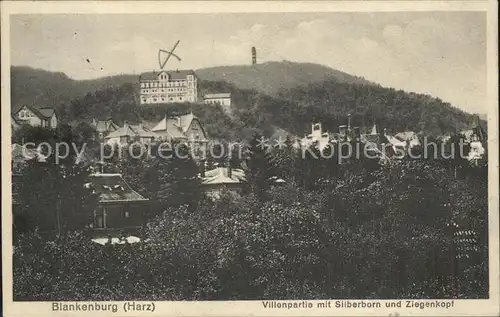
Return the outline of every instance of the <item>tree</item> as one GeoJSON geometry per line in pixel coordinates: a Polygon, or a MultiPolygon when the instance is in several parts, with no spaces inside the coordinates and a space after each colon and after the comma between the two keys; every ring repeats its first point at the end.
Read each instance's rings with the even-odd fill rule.
{"type": "Polygon", "coordinates": [[[261,198],[264,199],[266,195],[265,192],[270,186],[272,181],[270,179],[273,175],[270,162],[271,160],[267,147],[264,141],[264,137],[256,133],[250,143],[249,151],[249,155],[246,161],[247,168],[246,173],[247,189],[261,198]]]}
{"type": "Polygon", "coordinates": [[[296,152],[293,146],[293,142],[290,136],[288,134],[283,145],[276,148],[271,153],[272,157],[271,161],[274,169],[279,177],[290,180],[294,180],[296,175],[294,173],[296,161],[296,152]]]}
{"type": "Polygon", "coordinates": [[[56,164],[54,157],[50,156],[43,163],[36,159],[31,159],[23,170],[19,185],[20,211],[16,216],[16,222],[26,224],[26,227],[19,227],[15,222],[15,228],[22,231],[38,229],[44,232],[55,232],[59,234],[67,230],[82,228],[90,223],[92,212],[96,203],[96,198],[89,187],[84,185],[88,182],[89,170],[81,165],[74,165],[68,166],[56,164]]]}

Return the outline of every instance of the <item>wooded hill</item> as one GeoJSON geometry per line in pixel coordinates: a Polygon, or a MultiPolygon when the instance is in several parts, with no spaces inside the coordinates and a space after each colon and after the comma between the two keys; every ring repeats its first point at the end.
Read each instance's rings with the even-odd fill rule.
{"type": "MultiPolygon", "coordinates": [[[[94,117],[102,119],[111,117],[120,124],[125,120],[132,122],[146,121],[157,122],[166,114],[183,113],[192,110],[204,123],[211,137],[227,139],[248,139],[256,130],[269,136],[279,127],[299,137],[310,131],[310,123],[320,120],[327,131],[337,131],[338,125],[346,123],[348,112],[352,115],[353,124],[368,128],[375,122],[380,129],[386,128],[391,132],[409,130],[436,135],[468,128],[472,125],[472,116],[439,99],[427,95],[411,93],[379,86],[352,76],[338,77],[328,77],[327,71],[320,73],[321,65],[305,64],[318,71],[308,72],[294,63],[289,63],[295,66],[281,76],[289,80],[278,87],[268,83],[272,80],[277,80],[279,76],[270,71],[244,76],[231,72],[231,67],[221,67],[198,71],[199,77],[211,76],[237,82],[246,87],[266,87],[270,94],[254,89],[246,89],[229,82],[200,80],[199,85],[200,96],[210,92],[228,92],[232,94],[231,117],[219,107],[197,104],[171,104],[139,106],[137,76],[125,75],[90,81],[73,81],[63,74],[16,67],[12,68],[12,105],[31,104],[38,106],[55,105],[63,119],[69,122],[89,121],[94,117]],[[304,85],[308,77],[312,83],[304,85]],[[246,84],[242,78],[247,78],[246,84]]],[[[233,69],[241,68],[248,73],[252,67],[234,65],[233,69]]],[[[268,63],[271,69],[276,64],[282,67],[288,63],[268,63]]]]}
{"type": "MultiPolygon", "coordinates": [[[[246,89],[252,89],[272,95],[277,93],[282,89],[293,88],[300,85],[327,80],[333,80],[337,82],[356,83],[370,83],[361,78],[347,74],[331,68],[316,64],[308,63],[280,62],[270,62],[251,66],[240,65],[214,67],[195,70],[200,80],[223,81],[234,84],[239,88],[246,89]]],[[[55,105],[68,102],[75,98],[84,96],[85,94],[108,88],[117,87],[127,83],[138,84],[139,74],[125,74],[89,80],[76,80],[69,78],[66,74],[58,72],[51,72],[44,70],[21,66],[12,66],[11,71],[11,82],[12,106],[16,107],[23,104],[43,105],[55,105]]]]}

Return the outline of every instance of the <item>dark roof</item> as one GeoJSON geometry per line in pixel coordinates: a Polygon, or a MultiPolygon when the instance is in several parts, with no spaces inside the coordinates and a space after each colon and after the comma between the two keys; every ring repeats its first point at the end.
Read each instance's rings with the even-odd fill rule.
{"type": "Polygon", "coordinates": [[[172,80],[181,80],[186,79],[187,75],[192,75],[196,76],[195,72],[192,70],[176,70],[174,71],[147,72],[140,75],[140,81],[145,80],[158,80],[158,76],[162,73],[166,73],[169,75],[169,79],[172,80]]]}
{"type": "Polygon", "coordinates": [[[45,108],[40,108],[39,111],[41,114],[47,118],[51,118],[54,113],[55,115],[55,111],[54,108],[44,107],[45,108]]]}
{"type": "Polygon", "coordinates": [[[155,132],[158,131],[166,131],[170,134],[172,138],[177,139],[187,138],[186,133],[190,126],[193,120],[198,120],[198,118],[191,113],[187,114],[170,118],[164,117],[164,119],[159,122],[156,126],[151,129],[155,132]]]}
{"type": "Polygon", "coordinates": [[[142,125],[134,125],[124,124],[124,126],[117,129],[118,130],[112,131],[107,137],[106,135],[106,139],[115,138],[124,136],[133,137],[137,137],[135,136],[146,138],[154,138],[158,135],[152,131],[142,125]]]}
{"type": "Polygon", "coordinates": [[[92,188],[94,192],[99,195],[99,202],[101,203],[124,202],[122,201],[130,202],[147,201],[149,200],[135,191],[126,183],[121,174],[102,174],[94,174],[90,175],[90,183],[84,184],[88,187],[92,188]]]}
{"type": "Polygon", "coordinates": [[[13,115],[11,115],[11,118],[12,122],[10,122],[14,125],[20,125],[23,123],[21,122],[13,115]]]}

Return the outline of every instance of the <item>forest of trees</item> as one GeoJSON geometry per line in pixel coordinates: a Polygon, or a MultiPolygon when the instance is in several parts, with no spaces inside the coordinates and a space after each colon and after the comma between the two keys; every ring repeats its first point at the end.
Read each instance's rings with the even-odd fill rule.
{"type": "MultiPolygon", "coordinates": [[[[243,196],[227,191],[220,200],[207,199],[203,194],[193,159],[165,161],[124,157],[120,163],[111,158],[107,167],[123,174],[124,178],[142,194],[152,200],[154,207],[140,235],[143,241],[135,244],[102,246],[93,243],[75,223],[66,221],[77,215],[79,224],[89,217],[94,201],[91,193],[85,192],[83,185],[90,170],[84,165],[75,165],[72,156],[59,165],[50,160],[43,162],[29,162],[23,171],[21,209],[25,218],[36,225],[15,227],[13,264],[14,300],[210,300],[372,298],[488,298],[488,189],[486,159],[473,166],[463,159],[396,160],[382,166],[377,160],[362,157],[344,160],[340,165],[336,159],[315,159],[313,155],[303,156],[291,147],[267,151],[257,145],[260,135],[255,134],[242,160],[227,157],[220,159],[219,164],[245,167],[247,176],[243,196]],[[37,224],[40,218],[56,220],[62,217],[55,235],[46,235],[37,224]],[[457,230],[474,231],[476,243],[468,247],[456,239],[457,230]],[[66,211],[78,206],[72,214],[58,213],[52,208],[57,202],[65,206],[56,210],[66,211]],[[283,178],[287,183],[278,186],[269,180],[273,175],[283,178]]],[[[83,131],[63,126],[54,131],[28,130],[14,136],[29,141],[85,140],[83,131]]]]}

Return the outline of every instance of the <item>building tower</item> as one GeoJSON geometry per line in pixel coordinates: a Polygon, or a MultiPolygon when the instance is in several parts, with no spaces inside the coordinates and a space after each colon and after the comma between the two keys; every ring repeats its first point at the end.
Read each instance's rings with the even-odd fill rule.
{"type": "Polygon", "coordinates": [[[256,65],[257,63],[257,57],[256,48],[254,47],[252,47],[252,65],[256,65]]]}

